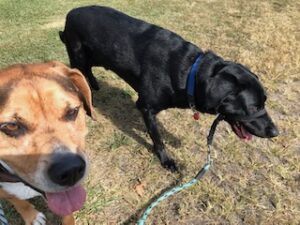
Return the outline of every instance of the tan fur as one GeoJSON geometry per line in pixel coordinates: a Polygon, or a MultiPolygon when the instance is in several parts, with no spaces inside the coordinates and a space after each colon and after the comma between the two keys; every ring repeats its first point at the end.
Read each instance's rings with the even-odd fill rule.
{"type": "MultiPolygon", "coordinates": [[[[43,170],[50,162],[50,158],[55,146],[65,145],[71,151],[76,152],[84,156],[85,142],[85,137],[87,133],[87,129],[85,123],[85,110],[90,111],[91,117],[93,113],[91,93],[87,83],[83,76],[78,70],[70,69],[61,63],[57,62],[50,62],[41,64],[15,65],[0,71],[0,91],[2,87],[7,88],[9,94],[5,98],[0,108],[0,123],[19,120],[28,127],[28,132],[24,135],[18,138],[12,138],[0,132],[0,159],[7,163],[20,177],[32,185],[44,191],[52,192],[61,190],[59,188],[49,184],[43,177],[43,170]],[[78,115],[75,121],[65,121],[63,117],[68,107],[76,107],[81,106],[78,115]],[[68,90],[59,82],[61,78],[73,84],[77,92],[80,92],[83,98],[80,98],[76,92],[68,90]]],[[[31,224],[30,220],[37,211],[30,204],[25,201],[11,197],[7,197],[2,190],[0,197],[4,197],[12,203],[23,217],[27,224],[31,224]]],[[[74,220],[69,216],[64,224],[69,225],[74,224],[74,220]]]]}
{"type": "Polygon", "coordinates": [[[0,189],[0,198],[8,201],[14,206],[17,211],[24,219],[26,225],[31,225],[33,220],[35,219],[38,213],[38,211],[34,208],[35,207],[28,202],[23,200],[20,200],[0,189]]]}
{"type": "MultiPolygon", "coordinates": [[[[15,208],[17,212],[21,215],[25,222],[25,225],[32,225],[32,221],[36,218],[39,212],[34,208],[34,206],[27,201],[23,200],[21,200],[11,195],[0,189],[0,198],[10,202],[15,208]]],[[[75,225],[75,221],[73,215],[67,215],[69,216],[64,216],[62,219],[62,225],[75,225]]]]}

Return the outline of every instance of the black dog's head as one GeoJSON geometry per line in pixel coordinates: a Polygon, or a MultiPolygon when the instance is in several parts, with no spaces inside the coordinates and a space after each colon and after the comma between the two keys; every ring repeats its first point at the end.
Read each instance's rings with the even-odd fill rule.
{"type": "Polygon", "coordinates": [[[266,94],[257,76],[244,66],[236,63],[225,61],[211,52],[206,53],[200,66],[196,92],[196,101],[200,111],[214,114],[219,113],[223,115],[225,119],[231,126],[234,132],[242,139],[250,140],[253,135],[264,138],[269,138],[277,136],[279,134],[278,130],[272,121],[269,115],[265,109],[266,94]]]}

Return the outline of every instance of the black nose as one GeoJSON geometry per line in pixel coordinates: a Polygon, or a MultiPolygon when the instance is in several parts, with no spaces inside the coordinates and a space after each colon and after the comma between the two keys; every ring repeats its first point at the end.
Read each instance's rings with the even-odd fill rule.
{"type": "Polygon", "coordinates": [[[269,137],[275,137],[279,135],[279,131],[278,130],[275,126],[270,126],[272,127],[268,127],[266,128],[266,132],[268,136],[269,137]]]}
{"type": "Polygon", "coordinates": [[[70,153],[55,153],[52,159],[52,163],[49,168],[48,171],[49,178],[55,183],[64,186],[72,186],[83,177],[86,169],[86,164],[82,157],[76,154],[70,153]]]}

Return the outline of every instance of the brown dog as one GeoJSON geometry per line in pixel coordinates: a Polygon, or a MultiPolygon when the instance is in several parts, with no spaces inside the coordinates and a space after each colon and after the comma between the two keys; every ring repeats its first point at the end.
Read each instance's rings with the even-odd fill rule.
{"type": "Polygon", "coordinates": [[[93,112],[90,89],[84,77],[78,70],[69,68],[58,62],[50,62],[41,64],[33,64],[15,65],[0,71],[0,193],[0,197],[11,202],[24,219],[26,225],[42,225],[46,224],[45,216],[39,212],[28,202],[24,200],[42,194],[47,200],[49,208],[55,213],[63,217],[63,225],[74,225],[72,213],[82,207],[86,197],[85,192],[80,183],[86,174],[87,166],[86,158],[83,152],[85,148],[85,137],[87,133],[85,122],[85,112],[91,117],[93,112]]]}

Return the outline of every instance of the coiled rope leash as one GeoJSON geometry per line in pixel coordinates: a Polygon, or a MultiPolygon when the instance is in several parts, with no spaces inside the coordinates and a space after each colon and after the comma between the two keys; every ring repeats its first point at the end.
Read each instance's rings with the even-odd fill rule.
{"type": "Polygon", "coordinates": [[[212,163],[211,154],[211,150],[210,146],[212,145],[213,137],[217,126],[220,121],[224,119],[223,115],[219,115],[214,121],[210,129],[209,133],[207,137],[207,149],[208,147],[206,163],[204,165],[195,177],[190,181],[184,184],[174,187],[160,195],[160,196],[147,207],[143,214],[139,219],[137,223],[139,225],[144,225],[147,218],[151,212],[153,208],[159,204],[160,202],[177,193],[181,191],[190,187],[199,181],[205,174],[209,169],[212,163]]]}
{"type": "Polygon", "coordinates": [[[8,225],[8,222],[5,216],[2,205],[0,202],[0,225],[8,225]]]}

